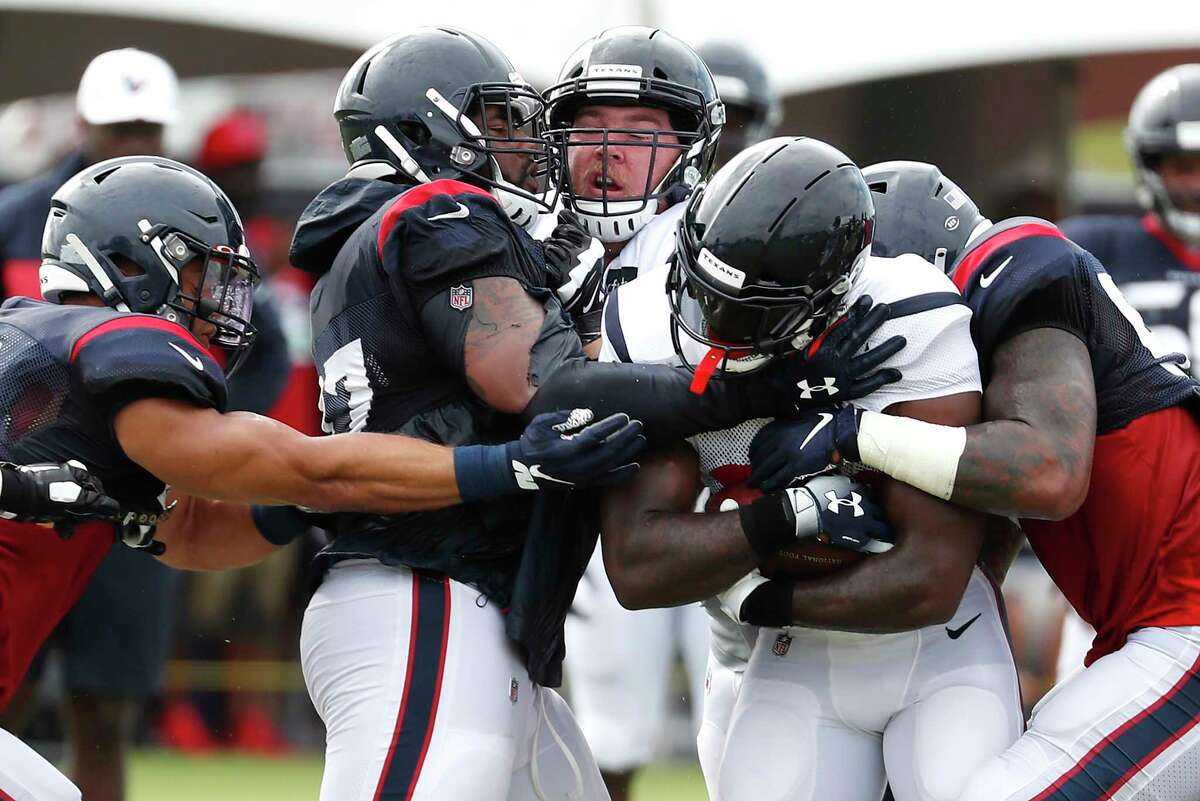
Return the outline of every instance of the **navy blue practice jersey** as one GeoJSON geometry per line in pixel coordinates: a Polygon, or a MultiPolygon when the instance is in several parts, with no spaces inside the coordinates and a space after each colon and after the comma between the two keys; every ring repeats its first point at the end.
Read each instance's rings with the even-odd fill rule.
{"type": "MultiPolygon", "coordinates": [[[[462,351],[465,328],[476,300],[474,281],[488,276],[517,279],[531,294],[549,296],[540,249],[526,233],[512,225],[490,193],[459,181],[441,180],[411,188],[364,194],[360,181],[345,178],[317,197],[296,233],[302,256],[330,252],[330,239],[342,245],[312,294],[314,360],[320,376],[322,425],[330,434],[352,431],[399,433],[450,446],[508,441],[520,433],[518,419],[492,411],[475,396],[465,380],[462,351]]],[[[323,555],[324,560],[368,555],[389,562],[440,571],[476,587],[506,606],[532,509],[532,498],[516,497],[497,502],[464,504],[439,510],[391,516],[345,513],[336,516],[335,540],[323,555]]]]}
{"type": "Polygon", "coordinates": [[[1131,306],[1138,310],[1146,324],[1164,348],[1182,353],[1189,358],[1193,375],[1200,375],[1196,360],[1200,353],[1200,247],[1190,247],[1169,233],[1154,215],[1094,215],[1074,218],[1063,222],[1061,227],[1064,234],[1098,258],[1112,276],[1131,306]]]}
{"type": "Polygon", "coordinates": [[[112,421],[117,412],[131,401],[151,397],[173,398],[223,411],[226,400],[225,376],[211,356],[183,327],[159,317],[118,312],[108,308],[55,305],[24,298],[13,298],[0,305],[0,460],[22,463],[82,461],[102,480],[107,491],[124,504],[150,509],[164,490],[163,483],[126,457],[113,432],[112,421]]]}
{"type": "Polygon", "coordinates": [[[997,348],[1014,335],[1037,328],[1054,327],[1073,333],[1088,347],[1097,395],[1097,435],[1123,428],[1138,417],[1197,398],[1198,385],[1181,367],[1185,359],[1162,345],[1148,330],[1135,309],[1124,299],[1112,277],[1093,255],[1070,240],[1053,224],[1033,217],[1006,219],[985,232],[958,261],[951,276],[973,310],[972,333],[979,354],[985,387],[990,378],[992,359],[997,348]]]}

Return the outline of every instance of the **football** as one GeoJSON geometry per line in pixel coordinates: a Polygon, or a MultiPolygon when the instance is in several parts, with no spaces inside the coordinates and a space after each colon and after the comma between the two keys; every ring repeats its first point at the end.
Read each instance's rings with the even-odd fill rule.
{"type": "MultiPolygon", "coordinates": [[[[769,562],[760,568],[761,573],[769,578],[811,579],[834,573],[865,558],[867,554],[817,542],[809,542],[784,548],[769,562]]],[[[739,483],[713,495],[708,502],[706,511],[731,511],[745,503],[749,503],[761,496],[761,491],[739,483]]]]}

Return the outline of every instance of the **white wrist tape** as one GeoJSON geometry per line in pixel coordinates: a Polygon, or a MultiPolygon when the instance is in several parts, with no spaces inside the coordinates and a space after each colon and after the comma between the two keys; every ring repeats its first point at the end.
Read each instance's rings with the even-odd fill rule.
{"type": "Polygon", "coordinates": [[[861,463],[944,500],[949,500],[952,495],[960,459],[965,449],[966,429],[962,427],[950,427],[907,418],[866,411],[859,422],[858,444],[861,463]]]}

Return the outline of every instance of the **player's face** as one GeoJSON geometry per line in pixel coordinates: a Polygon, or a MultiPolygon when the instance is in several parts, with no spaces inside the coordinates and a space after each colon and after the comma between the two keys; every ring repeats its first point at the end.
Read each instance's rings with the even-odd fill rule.
{"type": "Polygon", "coordinates": [[[1173,204],[1181,211],[1195,213],[1200,212],[1200,153],[1187,153],[1163,157],[1158,172],[1173,204]]]}
{"type": "MultiPolygon", "coordinates": [[[[183,297],[180,302],[191,311],[194,311],[194,299],[199,297],[202,290],[203,270],[203,260],[197,257],[183,267],[179,274],[180,290],[183,297]]],[[[198,316],[193,316],[190,330],[197,339],[206,347],[210,346],[212,337],[216,332],[216,326],[198,316]]]]}
{"type": "Polygon", "coordinates": [[[604,131],[574,131],[567,140],[567,156],[572,188],[575,195],[582,198],[615,200],[641,197],[658,186],[674,166],[680,153],[677,148],[653,148],[651,144],[679,145],[679,137],[654,133],[673,130],[667,110],[642,106],[596,106],[583,106],[576,114],[573,127],[585,129],[608,129],[606,147],[604,131]]]}
{"type": "Polygon", "coordinates": [[[517,187],[530,192],[537,192],[541,190],[542,175],[534,158],[540,149],[536,141],[535,121],[522,119],[523,111],[518,107],[489,102],[486,107],[485,135],[498,139],[518,138],[531,141],[517,141],[500,144],[497,148],[512,152],[492,152],[505,180],[517,187]]]}

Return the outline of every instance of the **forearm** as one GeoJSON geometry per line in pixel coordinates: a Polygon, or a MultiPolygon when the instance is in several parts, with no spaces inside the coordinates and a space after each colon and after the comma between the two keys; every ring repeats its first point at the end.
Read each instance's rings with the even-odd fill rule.
{"type": "Polygon", "coordinates": [[[1002,584],[1009,569],[1018,556],[1025,541],[1025,537],[1020,527],[1012,519],[991,515],[986,521],[987,531],[980,557],[980,563],[985,567],[997,584],[1002,584]]]}
{"type": "Polygon", "coordinates": [[[697,395],[690,390],[692,376],[687,370],[664,365],[598,363],[577,359],[560,365],[542,384],[524,411],[525,420],[547,411],[580,407],[593,409],[598,419],[620,411],[643,422],[646,435],[652,444],[676,442],[701,432],[729,428],[751,418],[772,416],[782,409],[782,400],[761,384],[747,380],[715,380],[710,382],[703,394],[697,395]]]}
{"type": "Polygon", "coordinates": [[[868,557],[858,564],[832,575],[816,579],[795,582],[792,591],[792,622],[805,627],[872,633],[886,633],[913,630],[950,619],[934,605],[924,584],[928,580],[943,580],[930,575],[918,565],[907,564],[904,555],[889,553],[868,557]]]}
{"type": "Polygon", "coordinates": [[[676,606],[705,599],[725,589],[756,566],[755,556],[742,530],[739,515],[735,512],[697,514],[689,512],[647,512],[618,536],[604,531],[601,536],[606,564],[610,576],[617,576],[613,586],[623,604],[630,608],[652,608],[676,606]]]}
{"type": "Polygon", "coordinates": [[[216,570],[242,567],[257,563],[280,548],[263,538],[251,517],[250,508],[243,504],[229,503],[173,494],[172,498],[177,504],[168,520],[156,528],[155,537],[167,547],[158,560],[177,569],[195,570],[216,570]]]}
{"type": "Polygon", "coordinates": [[[249,413],[221,414],[179,402],[149,399],[128,404],[116,417],[114,427],[122,447],[129,458],[181,493],[234,503],[302,506],[325,511],[353,511],[397,513],[439,508],[460,503],[452,449],[405,436],[368,433],[352,433],[310,438],[279,422],[249,413]]]}

